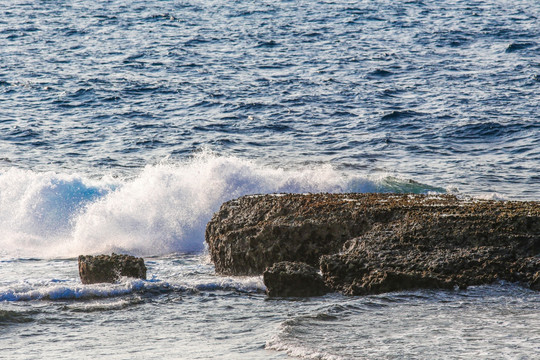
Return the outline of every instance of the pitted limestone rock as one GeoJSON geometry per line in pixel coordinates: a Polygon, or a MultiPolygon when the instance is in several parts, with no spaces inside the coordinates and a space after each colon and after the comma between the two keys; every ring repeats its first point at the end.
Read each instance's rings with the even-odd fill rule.
{"type": "Polygon", "coordinates": [[[449,195],[375,194],[286,194],[274,195],[247,196],[224,203],[206,227],[206,241],[217,273],[233,275],[251,275],[260,274],[275,263],[284,261],[303,262],[313,266],[319,266],[326,284],[330,289],[348,294],[364,294],[414,288],[448,288],[491,283],[498,280],[517,281],[537,289],[539,280],[536,275],[540,270],[540,202],[499,201],[462,199],[449,195]]]}
{"type": "Polygon", "coordinates": [[[83,284],[103,283],[104,282],[112,283],[118,281],[122,276],[144,279],[146,279],[146,273],[147,269],[143,259],[128,255],[113,254],[109,255],[86,256],[82,255],[78,257],[79,275],[83,284]]]}

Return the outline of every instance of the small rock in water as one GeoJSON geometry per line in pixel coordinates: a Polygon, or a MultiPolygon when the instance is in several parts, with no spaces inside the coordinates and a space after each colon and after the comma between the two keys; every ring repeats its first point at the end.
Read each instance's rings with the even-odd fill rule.
{"type": "Polygon", "coordinates": [[[99,255],[95,256],[87,255],[88,256],[80,255],[78,259],[79,273],[82,283],[87,284],[102,283],[106,282],[111,283],[118,281],[121,276],[137,278],[146,280],[146,273],[147,269],[143,259],[128,255],[111,254],[111,255],[99,255]]]}
{"type": "Polygon", "coordinates": [[[263,276],[264,283],[267,288],[267,295],[274,297],[300,297],[321,296],[328,292],[321,275],[317,271],[314,267],[300,262],[291,262],[283,261],[275,264],[264,271],[263,276]]]}

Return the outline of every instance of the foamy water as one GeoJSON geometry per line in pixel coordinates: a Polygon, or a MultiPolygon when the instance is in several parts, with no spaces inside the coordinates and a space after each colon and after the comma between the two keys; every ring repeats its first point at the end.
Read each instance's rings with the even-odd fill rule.
{"type": "Polygon", "coordinates": [[[360,297],[346,297],[336,294],[304,299],[267,299],[261,277],[221,277],[214,274],[212,266],[202,256],[171,255],[166,257],[146,258],[149,280],[122,279],[116,284],[82,285],[78,279],[76,260],[54,260],[22,259],[2,260],[0,271],[3,280],[0,284],[0,331],[7,336],[0,337],[0,347],[14,359],[26,359],[42,356],[69,357],[75,352],[82,357],[118,358],[118,354],[155,359],[162,358],[201,359],[216,358],[239,359],[277,359],[298,358],[326,360],[348,359],[415,358],[425,359],[506,358],[532,358],[540,349],[540,298],[536,292],[514,284],[503,283],[450,291],[410,291],[360,297]],[[47,340],[39,348],[33,346],[35,339],[47,340]],[[20,281],[21,274],[27,274],[24,281],[20,281]]]}

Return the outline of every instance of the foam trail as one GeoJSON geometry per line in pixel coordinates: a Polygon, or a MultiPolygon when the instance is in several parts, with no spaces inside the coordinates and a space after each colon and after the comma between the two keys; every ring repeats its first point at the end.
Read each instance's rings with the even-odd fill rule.
{"type": "Polygon", "coordinates": [[[262,166],[252,161],[231,157],[220,157],[205,151],[182,163],[165,163],[145,167],[137,177],[123,181],[107,178],[92,181],[81,176],[50,173],[39,173],[12,169],[0,174],[0,249],[9,256],[69,257],[84,253],[106,253],[114,251],[140,255],[160,255],[175,252],[201,252],[204,248],[204,232],[207,222],[223,202],[247,194],[295,192],[365,192],[388,191],[395,192],[404,191],[425,192],[439,189],[388,177],[376,181],[356,176],[346,176],[328,165],[294,170],[287,170],[262,166]]]}
{"type": "MultiPolygon", "coordinates": [[[[19,282],[5,286],[0,286],[0,302],[6,301],[10,302],[40,300],[68,300],[102,298],[111,298],[138,293],[155,293],[159,294],[169,292],[185,292],[189,293],[210,291],[233,291],[245,293],[264,293],[265,287],[261,277],[234,278],[230,277],[215,277],[205,280],[192,279],[187,281],[171,283],[159,280],[144,280],[128,278],[123,278],[120,282],[112,284],[106,283],[82,285],[77,281],[68,281],[62,284],[58,284],[53,281],[29,281],[19,282]]],[[[126,304],[116,303],[111,307],[122,307],[126,304]]]]}
{"type": "Polygon", "coordinates": [[[170,286],[165,282],[149,282],[137,279],[129,279],[117,284],[94,284],[90,285],[72,284],[65,285],[49,284],[34,284],[26,282],[17,284],[11,288],[0,288],[0,301],[20,301],[43,300],[89,299],[94,298],[108,298],[121,296],[138,292],[168,290],[170,286]]]}

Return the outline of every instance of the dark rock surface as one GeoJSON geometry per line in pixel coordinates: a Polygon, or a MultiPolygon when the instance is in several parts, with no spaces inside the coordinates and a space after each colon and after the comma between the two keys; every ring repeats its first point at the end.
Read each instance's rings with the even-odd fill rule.
{"type": "Polygon", "coordinates": [[[336,253],[340,250],[345,241],[358,236],[370,229],[372,222],[389,221],[393,214],[382,208],[368,211],[368,197],[358,198],[357,194],[349,196],[356,197],[358,201],[350,201],[348,195],[341,196],[325,194],[308,195],[292,194],[279,195],[247,196],[226,202],[208,223],[206,230],[206,240],[209,246],[210,255],[218,273],[230,275],[259,275],[268,267],[279,261],[299,261],[318,267],[320,255],[336,253]]]}
{"type": "Polygon", "coordinates": [[[218,273],[235,275],[258,274],[275,263],[283,261],[297,261],[320,267],[328,288],[348,294],[365,294],[415,288],[448,288],[490,283],[497,280],[517,281],[528,284],[532,288],[540,288],[540,280],[536,274],[540,272],[540,203],[460,199],[450,195],[346,194],[288,194],[280,195],[246,196],[223,204],[207,226],[206,237],[211,257],[218,273]]]}
{"type": "Polygon", "coordinates": [[[119,255],[114,253],[111,255],[105,255],[89,256],[80,255],[78,259],[79,273],[82,283],[86,284],[101,283],[105,282],[112,283],[118,281],[120,277],[131,277],[135,278],[146,279],[146,273],[147,269],[144,263],[143,258],[139,258],[128,255],[119,255]]]}
{"type": "Polygon", "coordinates": [[[384,287],[372,286],[378,283],[381,271],[409,275],[416,279],[404,283],[403,288],[450,288],[456,286],[463,288],[472,285],[488,284],[500,280],[533,284],[533,276],[540,268],[540,205],[530,206],[525,203],[491,202],[459,202],[459,206],[449,205],[441,206],[426,214],[413,209],[405,216],[392,224],[377,225],[363,235],[346,243],[341,253],[322,256],[320,266],[327,285],[343,293],[354,295],[389,291],[384,287]]]}
{"type": "Polygon", "coordinates": [[[355,240],[351,248],[343,253],[323,256],[321,260],[321,269],[327,285],[345,294],[356,295],[401,290],[399,285],[391,289],[372,285],[378,283],[382,273],[406,274],[412,276],[401,288],[405,289],[418,288],[452,288],[456,286],[464,288],[470,285],[488,284],[498,280],[504,280],[515,282],[531,283],[532,288],[534,270],[540,269],[540,261],[536,256],[519,255],[519,251],[510,247],[489,246],[448,248],[440,247],[429,249],[411,244],[401,244],[397,246],[384,243],[378,243],[368,235],[355,240]]]}
{"type": "Polygon", "coordinates": [[[279,262],[266,269],[263,274],[263,280],[266,287],[268,295],[274,297],[302,297],[321,296],[328,292],[322,277],[315,268],[304,263],[292,262],[279,262]]]}
{"type": "Polygon", "coordinates": [[[540,271],[538,272],[536,272],[532,279],[531,283],[530,284],[530,288],[534,290],[540,291],[540,271]]]}

